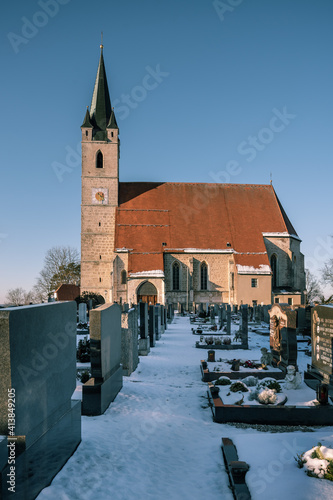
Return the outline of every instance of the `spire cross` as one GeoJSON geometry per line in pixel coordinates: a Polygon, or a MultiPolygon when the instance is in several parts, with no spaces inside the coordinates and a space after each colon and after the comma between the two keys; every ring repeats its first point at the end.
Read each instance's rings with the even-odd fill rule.
{"type": "Polygon", "coordinates": [[[102,50],[103,46],[103,31],[101,31],[101,43],[100,47],[102,50]]]}

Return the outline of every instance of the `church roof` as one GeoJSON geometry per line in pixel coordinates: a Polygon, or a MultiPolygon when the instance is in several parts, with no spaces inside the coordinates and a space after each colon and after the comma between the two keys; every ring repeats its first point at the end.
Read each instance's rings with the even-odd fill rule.
{"type": "Polygon", "coordinates": [[[116,238],[115,247],[129,249],[129,273],[159,269],[163,269],[163,252],[186,252],[190,248],[193,253],[218,251],[234,253],[236,264],[243,266],[252,266],[256,268],[269,265],[263,234],[269,232],[298,236],[286,214],[271,185],[223,184],[177,183],[138,183],[119,183],[119,204],[116,217],[116,238]]]}

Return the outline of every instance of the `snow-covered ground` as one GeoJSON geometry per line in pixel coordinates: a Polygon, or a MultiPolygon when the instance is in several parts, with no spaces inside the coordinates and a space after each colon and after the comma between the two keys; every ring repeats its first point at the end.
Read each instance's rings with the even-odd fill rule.
{"type": "MultiPolygon", "coordinates": [[[[222,437],[230,437],[238,449],[239,459],[250,463],[250,469],[246,477],[253,500],[308,500],[333,498],[333,483],[306,476],[304,469],[298,469],[294,457],[316,445],[319,441],[327,447],[333,447],[333,427],[312,428],[305,432],[300,431],[279,433],[261,432],[252,428],[238,428],[229,424],[213,423],[211,411],[207,404],[207,384],[201,381],[200,360],[207,356],[207,351],[194,348],[196,338],[192,334],[188,317],[177,317],[147,357],[141,357],[137,370],[129,377],[124,377],[124,387],[104,415],[96,417],[82,417],[82,441],[75,453],[55,478],[50,486],[40,493],[37,500],[202,500],[233,499],[224,465],[220,446],[222,437]]],[[[223,358],[260,359],[260,347],[268,345],[268,338],[250,332],[249,344],[252,350],[223,352],[223,358]]],[[[300,369],[304,370],[309,359],[302,352],[299,359],[300,369]]]]}

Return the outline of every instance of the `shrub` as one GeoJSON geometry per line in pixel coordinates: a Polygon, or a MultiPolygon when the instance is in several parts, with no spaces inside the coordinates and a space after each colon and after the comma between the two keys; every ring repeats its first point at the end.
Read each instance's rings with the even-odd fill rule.
{"type": "Polygon", "coordinates": [[[232,383],[230,387],[230,391],[233,392],[237,392],[239,391],[244,392],[248,392],[248,389],[245,384],[239,381],[232,383]]]}
{"type": "Polygon", "coordinates": [[[229,385],[231,384],[231,380],[227,377],[221,377],[215,381],[215,385],[229,385]]]}

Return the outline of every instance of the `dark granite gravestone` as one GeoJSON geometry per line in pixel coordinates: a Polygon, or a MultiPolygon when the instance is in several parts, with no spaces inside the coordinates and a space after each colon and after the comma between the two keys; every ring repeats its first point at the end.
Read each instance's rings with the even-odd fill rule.
{"type": "Polygon", "coordinates": [[[168,304],[167,315],[168,322],[171,323],[173,319],[174,315],[174,311],[173,304],[168,304]]]}
{"type": "Polygon", "coordinates": [[[270,317],[270,346],[273,359],[273,366],[277,366],[286,372],[287,365],[293,365],[297,370],[297,348],[296,325],[296,313],[290,306],[283,304],[274,304],[269,311],[270,317]]]}
{"type": "Polygon", "coordinates": [[[123,369],[123,376],[130,376],[133,371],[135,371],[139,362],[138,347],[138,331],[136,313],[134,308],[122,313],[121,318],[121,362],[123,369]]]}
{"type": "Polygon", "coordinates": [[[253,308],[252,306],[248,306],[248,316],[249,322],[253,322],[253,308]]]}
{"type": "Polygon", "coordinates": [[[48,485],[73,453],[81,440],[81,402],[70,400],[76,385],[76,330],[77,308],[75,302],[54,302],[46,304],[34,305],[0,310],[0,364],[1,368],[0,387],[0,435],[5,436],[0,441],[0,499],[14,498],[32,500],[48,485]],[[14,458],[15,476],[15,493],[8,490],[9,459],[14,458]],[[15,403],[14,419],[9,422],[8,416],[13,411],[9,404],[15,403]],[[12,397],[9,402],[9,393],[12,397]]]}
{"type": "Polygon", "coordinates": [[[163,334],[165,330],[164,323],[164,307],[162,304],[158,307],[160,307],[160,328],[161,334],[163,334]]]}
{"type": "Polygon", "coordinates": [[[242,342],[242,345],[244,345],[244,348],[248,349],[248,309],[246,305],[242,305],[240,308],[241,319],[240,320],[240,330],[242,342]]]}
{"type": "Polygon", "coordinates": [[[90,338],[91,360],[91,378],[82,386],[82,414],[87,415],[98,415],[103,414],[110,404],[115,398],[122,387],[121,347],[121,305],[115,304],[105,304],[98,307],[90,312],[90,338]]]}
{"type": "Polygon", "coordinates": [[[149,308],[149,319],[148,326],[150,342],[150,347],[155,347],[156,343],[156,335],[155,331],[156,319],[156,308],[154,305],[150,305],[149,308]]]}
{"type": "Polygon", "coordinates": [[[213,305],[211,305],[210,308],[210,323],[213,325],[215,325],[215,309],[213,305]]]}
{"type": "Polygon", "coordinates": [[[228,303],[227,308],[226,317],[226,321],[227,325],[226,330],[227,334],[231,335],[231,307],[228,303]]]}
{"type": "Polygon", "coordinates": [[[153,307],[155,307],[155,330],[156,340],[159,340],[161,337],[161,308],[160,304],[157,304],[153,307]]]}
{"type": "Polygon", "coordinates": [[[262,305],[263,315],[263,319],[262,321],[268,324],[270,323],[269,309],[271,308],[271,305],[264,305],[263,307],[262,305]]]}
{"type": "Polygon", "coordinates": [[[139,348],[139,355],[146,356],[150,351],[150,340],[148,330],[148,304],[145,302],[139,302],[140,325],[140,329],[139,348]]]}
{"type": "Polygon", "coordinates": [[[167,307],[169,306],[165,305],[163,309],[164,311],[164,328],[166,331],[168,327],[167,324],[168,324],[167,317],[167,307]]]}
{"type": "Polygon", "coordinates": [[[311,387],[315,389],[320,382],[328,385],[328,390],[331,397],[333,397],[333,307],[329,305],[317,305],[312,310],[312,323],[311,327],[312,347],[312,364],[308,366],[308,370],[304,373],[305,382],[311,387]]]}
{"type": "Polygon", "coordinates": [[[214,304],[214,315],[217,316],[219,311],[219,304],[214,304]]]}
{"type": "Polygon", "coordinates": [[[218,316],[219,326],[219,330],[222,330],[223,326],[223,319],[222,306],[220,306],[218,310],[218,316]]]}

